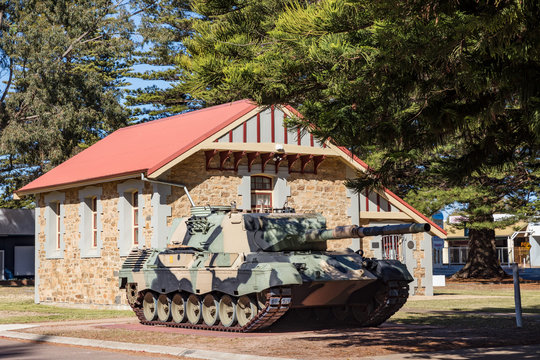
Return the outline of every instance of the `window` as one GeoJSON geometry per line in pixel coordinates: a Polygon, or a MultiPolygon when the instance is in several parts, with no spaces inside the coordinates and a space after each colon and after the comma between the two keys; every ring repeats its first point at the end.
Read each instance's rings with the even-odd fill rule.
{"type": "Polygon", "coordinates": [[[51,203],[51,208],[53,209],[54,219],[54,230],[55,238],[56,250],[60,250],[61,248],[61,215],[60,202],[53,202],[55,203],[51,203]]]}
{"type": "Polygon", "coordinates": [[[143,211],[145,207],[145,199],[143,195],[144,184],[143,181],[131,179],[117,185],[118,193],[118,226],[119,234],[117,240],[120,256],[128,256],[133,247],[140,247],[145,244],[145,240],[142,235],[142,227],[144,227],[145,221],[143,217],[143,211]]]}
{"type": "Polygon", "coordinates": [[[98,244],[98,228],[97,226],[98,222],[97,201],[97,197],[92,197],[91,200],[91,208],[90,206],[91,214],[91,218],[92,240],[92,248],[97,248],[98,244]]]}
{"type": "Polygon", "coordinates": [[[264,176],[251,176],[251,210],[258,212],[270,212],[272,209],[272,197],[273,183],[272,178],[264,176]]]}
{"type": "Polygon", "coordinates": [[[56,259],[63,258],[64,246],[64,228],[65,194],[60,192],[53,192],[44,196],[44,214],[46,226],[44,231],[45,235],[45,246],[46,258],[56,259]]]}
{"type": "Polygon", "coordinates": [[[101,196],[102,196],[102,187],[91,186],[83,189],[79,190],[79,214],[80,218],[79,229],[80,236],[79,245],[81,258],[97,257],[101,257],[101,249],[103,248],[102,237],[103,226],[101,218],[103,212],[101,196]]]}
{"type": "Polygon", "coordinates": [[[383,259],[388,260],[399,260],[399,248],[401,237],[400,235],[386,235],[382,237],[382,241],[383,259]]]}
{"type": "Polygon", "coordinates": [[[456,247],[449,247],[449,263],[452,264],[464,264],[467,262],[468,256],[468,247],[466,246],[458,246],[456,247]]]}
{"type": "Polygon", "coordinates": [[[136,246],[138,245],[139,229],[139,225],[138,220],[139,216],[138,197],[138,191],[131,192],[132,217],[132,245],[136,246]]]}

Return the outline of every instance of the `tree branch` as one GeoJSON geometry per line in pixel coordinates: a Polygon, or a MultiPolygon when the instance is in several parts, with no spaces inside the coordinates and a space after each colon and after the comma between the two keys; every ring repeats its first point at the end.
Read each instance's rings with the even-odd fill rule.
{"type": "Polygon", "coordinates": [[[10,57],[9,62],[9,75],[7,83],[3,93],[0,99],[0,104],[2,104],[3,103],[8,92],[12,81],[13,70],[12,69],[12,60],[10,57]]]}
{"type": "Polygon", "coordinates": [[[79,42],[86,36],[90,33],[91,29],[89,29],[80,36],[73,42],[72,42],[60,58],[62,59],[68,55],[73,49],[75,45],[79,42]]]}

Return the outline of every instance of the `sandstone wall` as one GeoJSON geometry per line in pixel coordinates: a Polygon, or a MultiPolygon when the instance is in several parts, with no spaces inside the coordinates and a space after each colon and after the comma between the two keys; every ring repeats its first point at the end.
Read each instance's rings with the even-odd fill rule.
{"type": "MultiPolygon", "coordinates": [[[[65,191],[65,200],[64,204],[65,216],[63,220],[65,225],[64,240],[65,248],[62,259],[47,259],[45,252],[45,230],[47,225],[45,221],[45,204],[43,195],[38,196],[39,214],[39,267],[38,271],[39,281],[39,297],[41,302],[102,305],[126,305],[125,292],[119,290],[117,272],[123,261],[119,254],[117,239],[119,234],[118,225],[118,199],[117,186],[119,182],[112,182],[99,185],[103,191],[101,198],[102,210],[101,220],[103,225],[101,257],[81,258],[81,253],[79,245],[80,237],[79,227],[80,223],[79,209],[80,205],[78,191],[83,188],[76,188],[65,191]]],[[[150,200],[152,188],[150,184],[145,184],[143,195],[145,199],[145,207],[143,211],[145,222],[139,226],[144,234],[146,245],[150,247],[151,232],[150,221],[152,211],[150,205],[150,200]]]]}

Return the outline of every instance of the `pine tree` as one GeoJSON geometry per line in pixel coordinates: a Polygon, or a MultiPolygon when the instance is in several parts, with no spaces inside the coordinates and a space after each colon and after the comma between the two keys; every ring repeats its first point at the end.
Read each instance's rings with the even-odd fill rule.
{"type": "Polygon", "coordinates": [[[13,202],[11,195],[14,190],[92,144],[110,132],[126,124],[129,114],[121,104],[121,87],[125,84],[123,80],[130,68],[130,54],[134,47],[130,38],[133,27],[129,19],[130,15],[124,5],[113,0],[63,1],[46,0],[9,2],[1,10],[0,43],[7,79],[2,95],[0,122],[0,175],[2,183],[0,206],[21,206],[13,202]]]}
{"type": "MultiPolygon", "coordinates": [[[[368,186],[386,186],[395,190],[421,208],[426,204],[443,206],[459,200],[467,207],[471,237],[471,261],[458,276],[502,276],[493,245],[493,228],[507,224],[493,223],[493,213],[500,211],[522,215],[538,214],[538,206],[530,200],[538,198],[539,184],[538,164],[540,145],[540,7],[537,2],[512,0],[490,1],[399,1],[327,0],[312,2],[296,2],[195,0],[194,7],[202,16],[193,23],[194,34],[185,43],[187,53],[181,56],[183,92],[210,104],[250,97],[264,104],[280,102],[296,105],[314,127],[316,135],[348,147],[361,157],[372,159],[373,171],[350,184],[359,189],[368,186]]],[[[297,126],[309,126],[301,119],[296,119],[297,126]]]]}
{"type": "Polygon", "coordinates": [[[126,98],[126,104],[134,110],[134,115],[139,117],[139,121],[147,121],[166,116],[177,114],[191,108],[196,107],[197,103],[182,91],[179,86],[179,78],[183,70],[178,66],[178,60],[183,51],[182,40],[191,35],[190,1],[180,0],[138,0],[131,4],[139,10],[140,22],[137,30],[142,42],[142,49],[135,54],[135,64],[145,70],[132,72],[130,76],[153,83],[145,88],[140,88],[130,91],[126,98]],[[168,83],[169,87],[157,87],[156,81],[168,83]]]}

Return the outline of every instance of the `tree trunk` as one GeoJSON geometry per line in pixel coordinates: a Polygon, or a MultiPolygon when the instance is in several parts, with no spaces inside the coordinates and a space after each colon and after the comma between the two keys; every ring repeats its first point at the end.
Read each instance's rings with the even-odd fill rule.
{"type": "Polygon", "coordinates": [[[467,263],[465,265],[462,269],[452,276],[452,278],[457,279],[480,278],[478,279],[501,278],[508,276],[501,267],[497,255],[495,240],[495,232],[491,229],[486,229],[476,230],[470,229],[469,234],[469,247],[467,263]]]}

